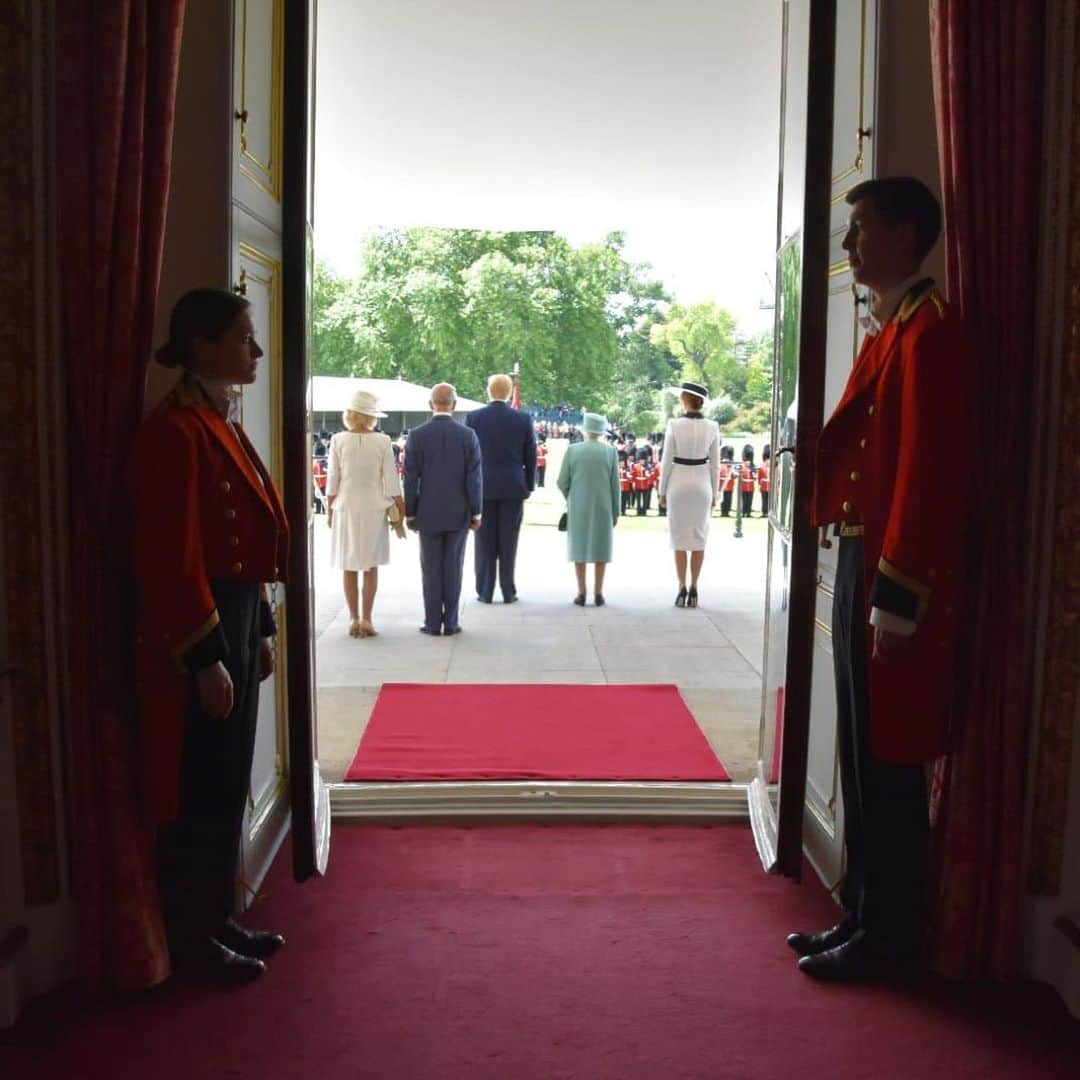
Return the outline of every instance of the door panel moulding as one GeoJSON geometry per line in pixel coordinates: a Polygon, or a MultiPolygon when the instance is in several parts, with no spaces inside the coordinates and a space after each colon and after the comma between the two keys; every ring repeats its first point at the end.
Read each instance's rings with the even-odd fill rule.
{"type": "Polygon", "coordinates": [[[727,783],[642,783],[575,781],[490,781],[486,782],[342,783],[327,785],[334,821],[409,819],[536,819],[748,822],[748,785],[727,783]]]}
{"type": "Polygon", "coordinates": [[[767,785],[760,775],[750,782],[747,793],[749,812],[753,836],[762,866],[766,873],[776,873],[779,869],[777,855],[777,826],[776,805],[777,790],[775,785],[767,785]]]}

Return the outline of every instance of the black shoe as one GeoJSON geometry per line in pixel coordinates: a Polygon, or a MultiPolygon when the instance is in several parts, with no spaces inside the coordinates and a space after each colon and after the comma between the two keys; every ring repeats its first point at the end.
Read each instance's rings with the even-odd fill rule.
{"type": "Polygon", "coordinates": [[[867,931],[860,929],[844,944],[816,955],[802,956],[798,962],[799,969],[815,979],[832,982],[856,982],[897,979],[913,974],[917,969],[917,954],[914,950],[906,952],[883,948],[867,931]]]}
{"type": "Polygon", "coordinates": [[[486,604],[491,604],[493,601],[491,597],[486,597],[478,595],[477,598],[478,602],[486,604]]]}
{"type": "Polygon", "coordinates": [[[439,636],[441,632],[439,628],[433,629],[425,625],[419,626],[419,632],[432,636],[439,636]]]}
{"type": "Polygon", "coordinates": [[[604,606],[606,602],[604,596],[601,594],[595,594],[594,601],[596,607],[604,606]]]}
{"type": "Polygon", "coordinates": [[[262,960],[268,958],[285,945],[285,937],[276,933],[252,929],[243,926],[230,918],[214,939],[236,953],[249,958],[262,960]]]}
{"type": "Polygon", "coordinates": [[[679,608],[685,608],[687,604],[688,593],[686,587],[680,587],[680,588],[675,601],[675,606],[679,608]]]}
{"type": "Polygon", "coordinates": [[[854,935],[858,928],[856,920],[848,915],[843,920],[828,930],[815,933],[796,932],[789,935],[786,940],[788,945],[801,956],[817,955],[844,944],[854,935]]]}
{"type": "Polygon", "coordinates": [[[688,591],[686,601],[686,606],[689,608],[696,608],[698,605],[698,593],[696,587],[691,587],[688,591]]]}
{"type": "Polygon", "coordinates": [[[239,985],[251,982],[265,973],[267,967],[261,960],[248,957],[236,952],[210,937],[199,947],[174,958],[174,964],[179,972],[193,978],[225,985],[239,985]]]}
{"type": "Polygon", "coordinates": [[[518,601],[518,595],[515,593],[509,596],[504,596],[503,603],[508,604],[514,603],[518,601]]]}
{"type": "Polygon", "coordinates": [[[578,606],[585,606],[586,602],[586,594],[580,593],[574,598],[573,603],[578,606]]]}
{"type": "Polygon", "coordinates": [[[462,633],[462,627],[458,626],[453,627],[444,627],[443,632],[443,636],[453,636],[462,633]]]}

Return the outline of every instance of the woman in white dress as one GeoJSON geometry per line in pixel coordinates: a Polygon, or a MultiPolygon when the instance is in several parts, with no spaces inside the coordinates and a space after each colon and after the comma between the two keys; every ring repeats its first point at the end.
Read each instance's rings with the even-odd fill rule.
{"type": "Polygon", "coordinates": [[[375,395],[357,390],[343,415],[346,431],[334,434],[330,443],[327,486],[328,522],[331,528],[331,565],[343,571],[344,591],[350,617],[350,637],[371,637],[377,635],[371,619],[378,582],[378,566],[389,563],[389,531],[386,509],[395,504],[403,518],[404,506],[400,482],[389,436],[375,431],[377,419],[387,415],[379,410],[375,395]],[[362,612],[358,575],[363,571],[362,612]]]}
{"type": "Polygon", "coordinates": [[[703,563],[712,509],[715,505],[718,487],[719,428],[715,422],[705,419],[701,411],[708,396],[707,388],[692,381],[681,384],[684,415],[668,422],[663,446],[659,500],[661,508],[667,507],[667,521],[671,546],[674,550],[679,589],[675,603],[677,607],[696,607],[698,603],[698,580],[703,563]],[[686,587],[688,562],[691,583],[686,587]]]}

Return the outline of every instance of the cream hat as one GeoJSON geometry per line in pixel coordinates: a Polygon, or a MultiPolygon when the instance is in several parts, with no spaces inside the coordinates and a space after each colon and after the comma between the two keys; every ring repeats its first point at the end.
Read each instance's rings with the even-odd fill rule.
{"type": "Polygon", "coordinates": [[[378,410],[378,399],[374,394],[358,389],[352,396],[347,407],[349,411],[376,418],[385,418],[388,414],[378,410]]]}

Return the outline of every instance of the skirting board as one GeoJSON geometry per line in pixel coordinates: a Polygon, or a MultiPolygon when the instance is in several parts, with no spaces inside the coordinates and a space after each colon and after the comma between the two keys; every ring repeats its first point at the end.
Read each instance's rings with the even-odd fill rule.
{"type": "Polygon", "coordinates": [[[432,820],[527,819],[693,821],[748,821],[747,785],[728,783],[684,783],[572,781],[515,781],[423,783],[343,783],[328,785],[333,818],[339,821],[422,819],[432,820]]]}

